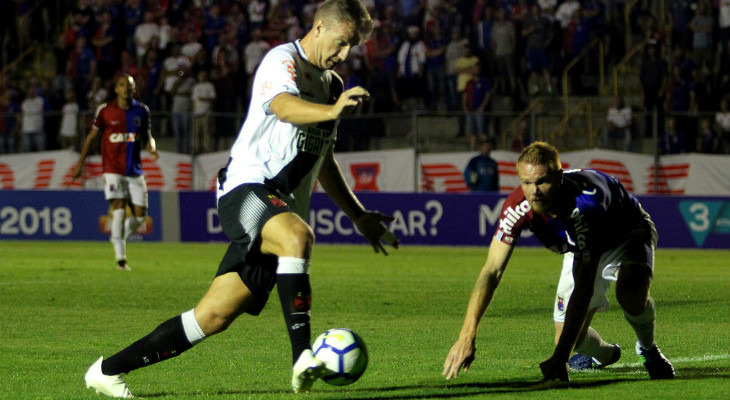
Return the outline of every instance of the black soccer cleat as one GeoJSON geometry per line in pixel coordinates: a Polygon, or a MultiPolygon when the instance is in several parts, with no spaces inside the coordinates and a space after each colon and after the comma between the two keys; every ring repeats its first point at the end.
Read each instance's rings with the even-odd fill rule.
{"type": "Polygon", "coordinates": [[[667,358],[661,352],[656,345],[653,345],[651,349],[643,349],[637,341],[636,348],[636,352],[640,360],[648,372],[651,379],[673,379],[675,376],[675,371],[673,366],[667,358]]]}

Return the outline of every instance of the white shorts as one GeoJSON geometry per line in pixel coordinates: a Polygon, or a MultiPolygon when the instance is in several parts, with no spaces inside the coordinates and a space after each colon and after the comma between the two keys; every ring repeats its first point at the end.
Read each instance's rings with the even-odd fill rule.
{"type": "MultiPolygon", "coordinates": [[[[573,262],[574,254],[569,252],[564,254],[562,269],[556,293],[553,317],[555,322],[564,322],[568,303],[574,287],[573,272],[573,262]]],[[[609,302],[607,296],[607,292],[610,286],[610,282],[603,277],[601,273],[597,273],[594,285],[594,292],[590,302],[589,310],[596,309],[600,312],[608,310],[609,306],[609,302]]]]}
{"type": "Polygon", "coordinates": [[[126,199],[133,204],[141,207],[148,208],[148,193],[144,176],[140,176],[132,177],[109,173],[104,173],[104,192],[106,200],[126,199]]]}

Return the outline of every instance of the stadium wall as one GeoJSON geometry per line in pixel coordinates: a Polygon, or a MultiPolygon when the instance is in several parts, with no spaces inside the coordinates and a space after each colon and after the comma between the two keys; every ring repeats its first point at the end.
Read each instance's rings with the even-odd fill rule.
{"type": "MultiPolygon", "coordinates": [[[[632,192],[639,195],[660,194],[704,196],[730,196],[730,157],[725,155],[685,154],[662,156],[657,160],[651,155],[595,149],[561,153],[564,168],[590,168],[605,172],[618,178],[632,192]]],[[[418,192],[459,193],[467,191],[462,174],[467,163],[476,154],[472,152],[418,153],[410,149],[339,153],[336,157],[350,186],[357,191],[386,192],[418,192]]],[[[73,181],[70,176],[79,154],[69,150],[0,156],[0,190],[44,189],[49,190],[101,190],[103,186],[101,163],[99,155],[87,157],[84,180],[73,181]]],[[[153,191],[167,191],[214,190],[218,170],[227,164],[229,151],[193,156],[163,151],[159,160],[155,161],[143,153],[143,164],[148,188],[153,191]]],[[[517,153],[506,151],[493,151],[492,156],[499,164],[501,191],[510,192],[519,184],[515,170],[517,153]]]]}
{"type": "MultiPolygon", "coordinates": [[[[403,245],[487,246],[491,240],[506,194],[394,193],[361,192],[357,195],[367,207],[396,217],[389,227],[401,238],[403,245]]],[[[101,191],[84,191],[0,190],[0,240],[108,240],[110,215],[101,191]]],[[[639,199],[655,221],[660,237],[659,246],[667,248],[685,248],[730,249],[730,196],[654,196],[638,195],[639,199]]],[[[226,241],[219,224],[214,193],[209,191],[151,191],[149,217],[132,240],[156,242],[161,241],[203,242],[226,241]]],[[[365,243],[350,221],[329,199],[326,194],[317,192],[313,196],[309,222],[316,234],[318,243],[365,243]]],[[[521,240],[521,245],[540,246],[537,241],[528,231],[521,240]]]]}

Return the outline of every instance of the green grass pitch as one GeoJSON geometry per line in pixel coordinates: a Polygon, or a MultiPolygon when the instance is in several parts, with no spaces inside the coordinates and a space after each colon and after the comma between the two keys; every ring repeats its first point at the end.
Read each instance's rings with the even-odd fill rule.
{"type": "MultiPolygon", "coordinates": [[[[134,395],[156,399],[577,399],[727,399],[730,382],[730,251],[658,250],[652,292],[657,304],[657,340],[664,354],[674,362],[678,378],[672,381],[651,381],[633,353],[634,336],[611,292],[612,309],[595,317],[593,325],[608,341],[619,343],[624,351],[620,362],[601,371],[572,373],[570,388],[547,388],[538,384],[541,376],[538,364],[551,355],[553,344],[552,302],[562,259],[543,249],[517,247],[494,301],[483,318],[477,343],[477,357],[469,372],[450,382],[441,377],[444,358],[458,335],[470,290],[486,256],[487,248],[404,247],[383,258],[367,246],[315,245],[311,271],[313,291],[312,338],[329,327],[348,327],[359,333],[367,343],[371,361],[364,376],[352,386],[336,387],[317,382],[311,394],[289,394],[291,353],[276,291],[260,317],[242,316],[226,332],[205,341],[176,359],[133,372],[126,379],[134,395]]],[[[101,355],[109,356],[152,330],[161,322],[193,307],[208,287],[226,245],[215,244],[129,243],[128,252],[132,272],[115,271],[111,244],[96,242],[0,242],[0,399],[102,399],[84,386],[83,375],[90,364],[101,355]]]]}

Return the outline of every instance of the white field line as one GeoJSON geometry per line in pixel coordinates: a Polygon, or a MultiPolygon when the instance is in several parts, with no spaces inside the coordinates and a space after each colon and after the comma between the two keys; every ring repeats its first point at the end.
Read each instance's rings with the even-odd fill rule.
{"type": "MultiPolygon", "coordinates": [[[[730,354],[720,354],[716,355],[708,355],[693,357],[683,357],[673,358],[669,357],[669,359],[672,364],[683,363],[702,362],[720,360],[725,360],[730,359],[730,354]]],[[[643,366],[639,361],[634,363],[619,363],[611,365],[610,367],[636,367],[643,366]]]]}

